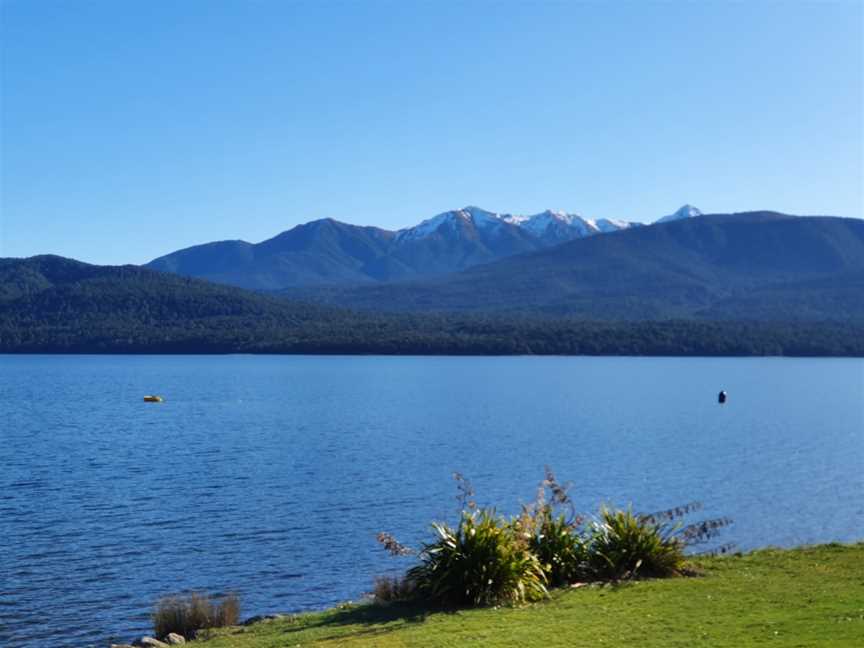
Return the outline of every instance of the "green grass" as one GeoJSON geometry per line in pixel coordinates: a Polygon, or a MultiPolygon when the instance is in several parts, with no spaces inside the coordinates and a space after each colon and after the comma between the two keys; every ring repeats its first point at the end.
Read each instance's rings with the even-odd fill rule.
{"type": "Polygon", "coordinates": [[[864,646],[864,543],[853,545],[828,545],[790,550],[762,550],[748,555],[701,559],[693,564],[703,573],[697,577],[639,581],[617,586],[590,586],[555,592],[546,601],[517,608],[478,609],[455,612],[428,612],[416,607],[359,605],[238,628],[218,630],[213,638],[191,644],[203,648],[284,648],[296,646],[401,647],[546,646],[709,646],[864,646]]]}

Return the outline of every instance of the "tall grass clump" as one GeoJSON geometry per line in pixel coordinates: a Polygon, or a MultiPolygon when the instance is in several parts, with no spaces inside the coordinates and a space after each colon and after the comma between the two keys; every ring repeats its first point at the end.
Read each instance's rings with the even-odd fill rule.
{"type": "Polygon", "coordinates": [[[418,594],[428,601],[447,606],[477,606],[501,604],[517,604],[540,599],[546,595],[546,578],[539,560],[531,551],[528,543],[515,526],[499,517],[492,510],[463,511],[458,526],[454,529],[445,524],[432,524],[438,539],[420,551],[420,564],[408,571],[407,578],[415,584],[418,594]]]}
{"type": "Polygon", "coordinates": [[[163,638],[170,633],[176,633],[188,638],[194,638],[201,629],[238,625],[240,618],[240,601],[238,595],[232,594],[216,599],[204,594],[192,593],[187,596],[174,595],[162,598],[157,602],[153,615],[154,634],[159,638],[163,638]]]}
{"type": "Polygon", "coordinates": [[[555,516],[549,511],[543,511],[540,515],[539,522],[530,540],[530,548],[540,561],[549,585],[555,587],[572,583],[586,578],[589,571],[588,546],[585,540],[572,523],[566,520],[563,514],[555,516]]]}
{"type": "Polygon", "coordinates": [[[402,602],[414,600],[417,596],[416,583],[408,577],[402,576],[379,576],[374,579],[373,589],[371,594],[376,602],[385,604],[389,603],[402,602]]]}
{"type": "Polygon", "coordinates": [[[549,586],[556,587],[586,578],[588,570],[587,544],[581,532],[583,517],[576,514],[574,504],[568,494],[569,485],[563,485],[558,482],[550,468],[546,467],[544,480],[541,484],[534,503],[529,506],[523,506],[522,514],[515,523],[528,540],[530,550],[536,555],[541,564],[549,586]]]}
{"type": "MultiPolygon", "coordinates": [[[[716,518],[685,525],[680,520],[703,507],[698,501],[652,514],[635,514],[629,509],[624,510],[602,507],[599,516],[591,525],[588,538],[588,551],[596,577],[612,579],[633,578],[641,576],[664,577],[679,575],[684,571],[686,558],[685,551],[689,547],[706,543],[714,539],[719,530],[732,523],[728,518],[716,518]]],[[[721,547],[719,551],[724,552],[727,547],[721,547]]]]}
{"type": "Polygon", "coordinates": [[[596,576],[615,580],[640,576],[665,577],[680,574],[684,565],[684,542],[678,538],[663,533],[661,527],[647,522],[633,514],[631,510],[613,510],[603,506],[596,521],[591,524],[588,543],[591,567],[596,576]]]}

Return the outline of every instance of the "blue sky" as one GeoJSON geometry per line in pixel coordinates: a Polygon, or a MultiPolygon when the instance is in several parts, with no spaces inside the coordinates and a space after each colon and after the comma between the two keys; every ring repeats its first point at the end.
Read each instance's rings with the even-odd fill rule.
{"type": "Polygon", "coordinates": [[[864,5],[860,2],[634,3],[434,2],[116,1],[2,0],[2,182],[0,200],[0,257],[55,253],[95,263],[138,263],[185,246],[218,239],[263,240],[298,223],[324,217],[391,228],[407,226],[445,210],[472,204],[498,211],[533,213],[553,207],[589,216],[651,221],[688,202],[712,213],[767,208],[794,213],[864,217],[864,5]]]}

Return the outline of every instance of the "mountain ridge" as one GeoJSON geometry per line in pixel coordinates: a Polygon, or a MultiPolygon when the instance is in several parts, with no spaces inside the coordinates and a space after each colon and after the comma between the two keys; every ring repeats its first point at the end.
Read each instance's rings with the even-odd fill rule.
{"type": "Polygon", "coordinates": [[[645,226],[641,223],[607,219],[589,219],[577,214],[550,210],[527,216],[490,212],[474,205],[436,215],[413,226],[394,231],[372,226],[358,226],[327,218],[298,225],[257,244],[240,240],[218,241],[189,247],[158,257],[145,265],[149,268],[257,290],[277,290],[293,286],[378,283],[444,275],[513,255],[546,248],[580,238],[645,226]]]}
{"type": "Polygon", "coordinates": [[[390,311],[523,312],[613,320],[661,319],[670,317],[738,319],[751,317],[745,305],[753,294],[762,294],[764,303],[756,311],[759,319],[864,319],[864,292],[856,292],[858,273],[864,273],[864,220],[832,217],[800,217],[765,211],[678,219],[651,226],[624,230],[606,235],[577,239],[548,249],[513,256],[444,277],[365,287],[322,290],[287,289],[285,294],[363,309],[390,311]]]}

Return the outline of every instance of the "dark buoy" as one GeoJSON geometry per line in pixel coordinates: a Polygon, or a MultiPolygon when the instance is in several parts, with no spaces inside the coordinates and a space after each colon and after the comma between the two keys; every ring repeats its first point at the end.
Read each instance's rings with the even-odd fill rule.
{"type": "Polygon", "coordinates": [[[718,403],[721,404],[725,404],[727,399],[727,393],[723,390],[721,390],[718,395],[718,403]]]}

